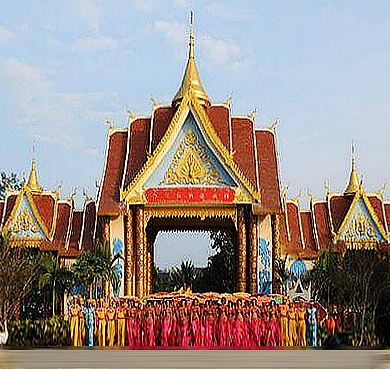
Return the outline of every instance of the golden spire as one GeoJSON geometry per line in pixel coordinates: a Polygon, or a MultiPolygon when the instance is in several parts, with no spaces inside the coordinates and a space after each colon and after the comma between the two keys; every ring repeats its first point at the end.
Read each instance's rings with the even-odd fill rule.
{"type": "Polygon", "coordinates": [[[201,83],[198,71],[195,63],[194,56],[194,32],[193,17],[193,13],[191,10],[190,19],[190,26],[189,49],[189,56],[186,67],[182,83],[179,90],[174,97],[172,102],[172,106],[176,107],[181,101],[188,90],[191,89],[202,105],[210,106],[210,101],[206,93],[203,89],[201,83]]]}
{"type": "Polygon", "coordinates": [[[357,172],[355,166],[355,151],[353,143],[352,146],[352,164],[350,177],[348,185],[344,193],[345,195],[354,194],[358,191],[360,186],[357,172]]]}
{"type": "Polygon", "coordinates": [[[32,164],[27,185],[28,186],[30,190],[36,191],[40,191],[43,189],[39,186],[38,179],[38,178],[36,170],[35,149],[35,141],[33,144],[33,153],[32,164]]]}

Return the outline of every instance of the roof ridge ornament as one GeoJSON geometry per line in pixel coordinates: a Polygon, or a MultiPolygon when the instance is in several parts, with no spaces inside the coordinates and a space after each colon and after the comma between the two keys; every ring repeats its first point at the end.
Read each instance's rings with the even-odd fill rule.
{"type": "Polygon", "coordinates": [[[209,107],[210,105],[210,101],[206,93],[203,89],[195,62],[194,57],[194,30],[193,17],[193,13],[191,10],[190,17],[190,26],[189,49],[189,55],[182,82],[179,90],[174,97],[172,101],[172,106],[177,107],[183,99],[185,94],[189,90],[193,90],[194,96],[198,99],[200,104],[209,107]]]}
{"type": "Polygon", "coordinates": [[[352,160],[350,177],[348,185],[345,191],[344,190],[344,195],[349,195],[354,194],[358,191],[359,191],[362,185],[362,184],[359,180],[358,175],[356,169],[355,160],[356,162],[355,152],[355,148],[352,142],[352,160]]]}

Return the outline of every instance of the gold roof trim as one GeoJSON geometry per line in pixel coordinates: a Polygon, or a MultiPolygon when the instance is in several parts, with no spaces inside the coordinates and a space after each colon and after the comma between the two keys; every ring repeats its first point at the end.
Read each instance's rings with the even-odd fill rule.
{"type": "Polygon", "coordinates": [[[199,101],[201,105],[206,105],[204,106],[209,107],[211,103],[206,93],[203,89],[195,62],[194,57],[194,35],[193,16],[193,12],[191,12],[190,25],[189,51],[189,55],[183,78],[179,91],[177,92],[172,101],[172,106],[177,107],[183,99],[185,94],[189,89],[193,90],[194,94],[199,101]]]}
{"type": "Polygon", "coordinates": [[[176,137],[181,127],[180,123],[184,121],[190,111],[194,112],[202,123],[206,133],[222,158],[226,166],[231,170],[234,175],[238,179],[253,198],[259,201],[261,200],[260,189],[257,191],[252,185],[229,155],[229,152],[220,139],[214,129],[205,111],[194,94],[193,90],[189,89],[186,93],[164,135],[151,156],[150,155],[143,167],[139,171],[131,183],[127,188],[120,191],[120,196],[121,200],[125,199],[128,201],[134,196],[140,202],[142,201],[143,185],[142,181],[158,164],[165,152],[169,149],[170,145],[176,137]]]}

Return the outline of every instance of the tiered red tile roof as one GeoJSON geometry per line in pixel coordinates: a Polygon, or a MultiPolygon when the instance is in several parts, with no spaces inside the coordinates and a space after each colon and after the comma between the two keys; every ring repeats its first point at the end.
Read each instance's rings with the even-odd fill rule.
{"type": "MultiPolygon", "coordinates": [[[[95,226],[97,220],[96,211],[96,205],[94,201],[88,201],[85,205],[83,210],[75,210],[70,201],[64,201],[59,199],[56,193],[47,191],[39,192],[30,192],[33,205],[37,210],[42,221],[49,233],[53,235],[52,240],[48,239],[43,241],[39,247],[43,250],[47,250],[58,251],[60,255],[64,256],[75,257],[83,250],[90,248],[93,241],[95,226]]],[[[8,193],[4,201],[0,202],[0,229],[3,229],[13,210],[20,192],[8,193]]]]}
{"type": "MultiPolygon", "coordinates": [[[[286,201],[281,219],[280,231],[282,247],[288,254],[297,254],[304,257],[315,257],[318,253],[318,251],[332,247],[338,247],[332,236],[332,231],[337,233],[347,214],[351,206],[354,195],[335,194],[327,196],[327,199],[323,201],[312,200],[309,211],[302,210],[296,201],[286,201]]],[[[390,225],[390,203],[383,201],[379,195],[367,195],[367,199],[375,212],[381,225],[386,231],[390,225]]]]}
{"type": "MultiPolygon", "coordinates": [[[[263,213],[280,213],[282,209],[281,205],[275,133],[268,129],[255,129],[252,120],[246,117],[231,117],[230,108],[225,105],[213,105],[204,108],[216,133],[227,150],[233,149],[235,162],[254,189],[261,193],[261,202],[258,208],[263,213]]],[[[170,107],[159,107],[154,109],[151,118],[136,118],[129,123],[129,127],[125,130],[111,130],[108,135],[106,156],[102,182],[98,202],[98,215],[114,215],[119,213],[120,205],[120,190],[125,191],[130,185],[147,160],[148,155],[152,154],[168,129],[176,108],[170,107]]]]}

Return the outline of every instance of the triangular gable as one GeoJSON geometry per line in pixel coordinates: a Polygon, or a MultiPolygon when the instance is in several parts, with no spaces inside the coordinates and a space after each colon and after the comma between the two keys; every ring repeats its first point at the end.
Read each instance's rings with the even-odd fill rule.
{"type": "Polygon", "coordinates": [[[19,244],[29,246],[39,245],[43,241],[50,240],[51,236],[37,210],[32,197],[30,193],[26,187],[24,187],[19,194],[9,218],[8,219],[3,228],[3,233],[4,235],[10,232],[11,240],[12,244],[19,244]]]}
{"type": "Polygon", "coordinates": [[[380,222],[368,199],[364,193],[359,190],[355,195],[347,214],[344,219],[337,235],[337,240],[353,242],[353,241],[362,242],[376,241],[380,242],[384,242],[388,240],[386,232],[380,222]]]}
{"type": "Polygon", "coordinates": [[[190,89],[184,97],[165,134],[153,153],[128,188],[121,192],[121,198],[131,203],[142,203],[146,201],[144,191],[150,189],[157,189],[161,187],[181,187],[185,186],[194,187],[214,187],[216,191],[212,194],[200,194],[213,197],[233,198],[234,202],[253,202],[260,199],[260,195],[252,186],[249,181],[243,174],[233,160],[233,156],[222,143],[212,126],[207,115],[190,89]],[[220,194],[218,187],[230,189],[227,193],[220,194]]]}
{"type": "Polygon", "coordinates": [[[158,166],[145,183],[145,187],[186,186],[190,185],[209,186],[217,186],[238,187],[238,184],[221,163],[213,152],[203,136],[192,114],[193,113],[189,113],[178,135],[170,148],[158,166]]]}

